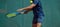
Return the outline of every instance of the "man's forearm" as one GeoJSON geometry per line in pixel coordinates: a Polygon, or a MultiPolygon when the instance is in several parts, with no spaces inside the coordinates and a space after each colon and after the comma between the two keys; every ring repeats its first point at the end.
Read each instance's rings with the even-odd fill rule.
{"type": "Polygon", "coordinates": [[[33,9],[36,5],[35,4],[31,4],[30,6],[20,9],[19,9],[16,11],[27,10],[28,11],[32,10],[32,7],[33,9]]]}
{"type": "Polygon", "coordinates": [[[33,7],[35,7],[35,4],[33,4],[31,5],[22,9],[26,10],[32,10],[33,7]]]}

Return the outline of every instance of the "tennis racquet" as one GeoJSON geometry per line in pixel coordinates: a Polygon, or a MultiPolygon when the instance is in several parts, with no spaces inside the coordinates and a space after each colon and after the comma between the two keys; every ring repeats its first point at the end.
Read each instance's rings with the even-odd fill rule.
{"type": "Polygon", "coordinates": [[[25,10],[20,11],[22,12],[18,12],[8,13],[6,16],[9,18],[11,18],[16,16],[20,14],[25,14],[23,13],[27,11],[25,10]]]}

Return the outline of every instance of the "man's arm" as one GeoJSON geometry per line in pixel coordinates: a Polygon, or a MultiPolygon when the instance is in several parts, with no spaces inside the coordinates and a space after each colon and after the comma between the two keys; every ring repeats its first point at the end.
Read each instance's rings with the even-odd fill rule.
{"type": "Polygon", "coordinates": [[[16,10],[18,11],[23,10],[27,10],[28,11],[32,10],[32,8],[36,6],[35,4],[31,4],[30,6],[20,9],[16,10]]]}
{"type": "Polygon", "coordinates": [[[24,10],[32,10],[32,8],[36,6],[35,4],[31,4],[30,6],[24,8],[24,10]]]}

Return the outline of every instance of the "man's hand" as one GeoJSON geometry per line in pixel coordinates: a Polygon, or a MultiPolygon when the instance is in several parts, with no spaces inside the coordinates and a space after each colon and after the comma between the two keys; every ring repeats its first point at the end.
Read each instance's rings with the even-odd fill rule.
{"type": "Polygon", "coordinates": [[[24,10],[25,9],[18,9],[17,12],[20,12],[24,10]]]}

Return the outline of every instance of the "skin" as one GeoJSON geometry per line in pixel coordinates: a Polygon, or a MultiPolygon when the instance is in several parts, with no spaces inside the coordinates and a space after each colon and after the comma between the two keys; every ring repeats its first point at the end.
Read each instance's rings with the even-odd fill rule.
{"type": "Polygon", "coordinates": [[[36,23],[38,24],[32,24],[32,27],[41,27],[41,23],[36,23]]]}
{"type": "MultiPolygon", "coordinates": [[[[36,5],[35,4],[31,4],[30,6],[23,8],[22,7],[23,10],[27,10],[27,12],[25,13],[27,13],[32,10],[32,7],[33,9],[36,5]]],[[[41,27],[41,23],[35,23],[37,24],[32,24],[32,27],[41,27]]],[[[19,12],[21,9],[20,9],[16,10],[19,12]]]]}
{"type": "MultiPolygon", "coordinates": [[[[31,9],[36,6],[35,4],[31,4],[30,6],[23,8],[22,9],[27,11],[33,10],[31,9]]],[[[20,9],[16,10],[19,12],[21,9],[20,9]]]]}

